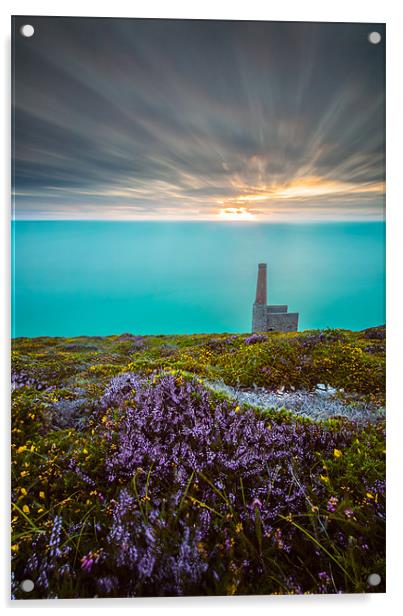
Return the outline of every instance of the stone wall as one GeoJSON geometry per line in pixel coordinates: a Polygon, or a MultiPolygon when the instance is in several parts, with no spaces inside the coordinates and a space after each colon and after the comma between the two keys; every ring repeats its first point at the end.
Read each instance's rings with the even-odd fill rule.
{"type": "Polygon", "coordinates": [[[266,319],[266,331],[284,331],[282,332],[297,331],[298,329],[298,321],[299,313],[273,313],[267,312],[266,319]]]}
{"type": "Polygon", "coordinates": [[[267,321],[266,312],[266,305],[254,303],[253,307],[252,326],[252,331],[253,333],[266,331],[266,325],[267,321]]]}
{"type": "Polygon", "coordinates": [[[267,305],[266,308],[266,313],[287,313],[288,309],[288,306],[286,305],[267,305]]]}

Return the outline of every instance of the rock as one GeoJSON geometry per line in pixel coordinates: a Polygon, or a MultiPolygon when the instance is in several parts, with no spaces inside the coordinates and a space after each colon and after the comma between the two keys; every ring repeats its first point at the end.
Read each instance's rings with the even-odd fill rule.
{"type": "Polygon", "coordinates": [[[379,326],[377,327],[369,328],[365,330],[364,331],[364,337],[368,339],[379,340],[385,340],[386,338],[386,327],[384,326],[379,326]]]}
{"type": "Polygon", "coordinates": [[[360,423],[375,422],[385,417],[385,411],[363,401],[358,401],[351,405],[351,400],[347,401],[336,398],[331,394],[337,391],[333,387],[320,384],[325,389],[317,389],[310,391],[300,389],[287,392],[284,387],[277,391],[268,391],[262,388],[248,389],[231,387],[222,382],[207,381],[205,383],[209,389],[222,392],[239,404],[248,404],[257,408],[279,410],[283,408],[297,415],[309,418],[315,421],[331,418],[343,418],[360,423]]]}
{"type": "Polygon", "coordinates": [[[336,394],[337,393],[337,389],[329,385],[321,384],[317,384],[315,389],[315,393],[324,396],[331,396],[336,394]]]}
{"type": "Polygon", "coordinates": [[[49,418],[52,429],[63,429],[71,427],[75,427],[79,429],[83,428],[89,413],[88,404],[89,400],[86,398],[80,398],[73,400],[63,399],[49,406],[50,418],[49,418]]]}

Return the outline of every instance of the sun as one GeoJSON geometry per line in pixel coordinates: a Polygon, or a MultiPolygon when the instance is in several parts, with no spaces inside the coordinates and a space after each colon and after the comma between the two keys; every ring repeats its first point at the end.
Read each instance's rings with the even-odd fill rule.
{"type": "Polygon", "coordinates": [[[235,206],[230,208],[222,208],[219,213],[220,218],[227,221],[250,221],[256,219],[253,213],[249,211],[244,207],[236,208],[235,206]]]}

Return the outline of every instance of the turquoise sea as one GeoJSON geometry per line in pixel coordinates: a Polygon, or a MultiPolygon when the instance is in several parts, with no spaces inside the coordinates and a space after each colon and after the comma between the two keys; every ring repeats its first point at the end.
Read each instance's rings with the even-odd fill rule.
{"type": "Polygon", "coordinates": [[[268,262],[268,303],[288,304],[290,311],[300,312],[300,329],[338,327],[356,330],[385,323],[385,224],[381,222],[353,223],[275,224],[187,222],[13,221],[13,262],[12,333],[14,337],[100,335],[125,333],[148,334],[243,332],[250,331],[258,262],[268,262]]]}

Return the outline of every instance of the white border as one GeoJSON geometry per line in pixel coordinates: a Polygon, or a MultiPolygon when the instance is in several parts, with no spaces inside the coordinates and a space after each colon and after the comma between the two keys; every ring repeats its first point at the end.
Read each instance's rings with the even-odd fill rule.
{"type": "Polygon", "coordinates": [[[230,609],[232,614],[244,614],[246,609],[261,613],[271,609],[283,614],[297,611],[301,616],[318,614],[330,616],[346,610],[379,616],[379,610],[401,604],[400,589],[402,585],[402,536],[401,523],[403,506],[401,470],[401,447],[403,410],[402,393],[399,382],[402,378],[402,262],[403,158],[401,152],[403,141],[402,119],[403,99],[403,73],[402,69],[403,47],[403,23],[400,3],[394,0],[338,0],[332,4],[320,0],[289,0],[275,3],[268,0],[251,0],[237,4],[232,0],[205,0],[197,4],[179,0],[138,2],[116,0],[106,3],[72,0],[66,2],[5,0],[2,5],[2,58],[3,110],[1,117],[4,190],[0,218],[1,292],[1,336],[3,352],[1,356],[2,425],[3,451],[8,451],[9,443],[9,295],[9,259],[10,95],[10,14],[41,15],[230,19],[250,19],[295,21],[387,22],[387,247],[388,405],[388,472],[387,476],[388,502],[387,542],[388,548],[387,595],[366,595],[279,597],[257,597],[107,600],[41,601],[8,602],[9,586],[9,537],[7,529],[9,521],[9,456],[3,454],[2,492],[3,496],[0,521],[2,553],[0,562],[1,602],[5,608],[20,611],[28,609],[54,609],[58,607],[74,611],[78,615],[89,609],[105,609],[128,608],[140,613],[164,612],[168,614],[186,613],[199,614],[230,609]]]}

